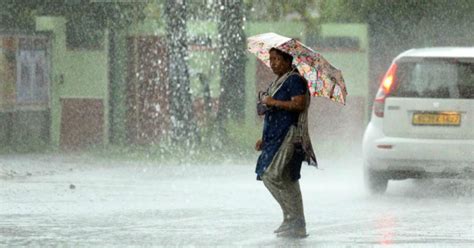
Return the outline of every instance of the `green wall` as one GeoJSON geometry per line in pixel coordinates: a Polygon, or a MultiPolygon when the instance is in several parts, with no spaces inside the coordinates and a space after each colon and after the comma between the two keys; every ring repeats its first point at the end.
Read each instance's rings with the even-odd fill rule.
{"type": "MultiPolygon", "coordinates": [[[[356,51],[323,51],[322,54],[335,66],[342,70],[351,96],[361,96],[365,98],[368,96],[368,30],[366,24],[323,24],[321,27],[321,36],[326,37],[340,36],[357,38],[360,43],[360,50],[356,51]]],[[[194,91],[194,95],[199,95],[200,87],[197,80],[193,77],[198,72],[206,72],[210,75],[214,71],[211,81],[211,91],[213,98],[218,96],[219,83],[218,52],[190,52],[190,72],[192,84],[191,86],[194,91]],[[208,67],[213,65],[213,69],[208,67]]],[[[304,24],[300,22],[289,22],[282,21],[278,22],[248,22],[244,25],[247,37],[261,33],[274,32],[286,36],[297,38],[304,40],[306,39],[304,32],[304,24]]],[[[255,94],[256,88],[256,59],[254,55],[248,53],[246,68],[246,122],[249,124],[254,123],[256,114],[255,110],[256,98],[255,94]]],[[[193,21],[188,21],[188,35],[193,36],[201,34],[207,35],[212,38],[214,46],[217,40],[217,22],[193,21]]],[[[142,34],[155,35],[165,35],[164,27],[155,21],[148,21],[141,25],[131,27],[129,31],[130,35],[142,34]]]]}
{"type": "MultiPolygon", "coordinates": [[[[116,45],[118,49],[114,57],[120,61],[111,69],[113,72],[111,93],[112,101],[109,100],[109,80],[108,43],[106,41],[102,50],[66,50],[65,33],[65,19],[58,17],[37,17],[37,31],[47,31],[52,33],[51,70],[51,143],[57,147],[60,138],[61,98],[91,98],[102,99],[105,107],[105,128],[104,143],[108,142],[109,127],[114,131],[114,136],[120,136],[122,140],[126,132],[124,122],[125,118],[126,70],[126,37],[134,35],[165,35],[163,26],[155,21],[148,21],[143,24],[130,27],[127,32],[117,35],[116,45]],[[112,121],[109,125],[110,104],[113,104],[112,121]]],[[[367,26],[363,24],[324,24],[321,28],[322,37],[335,36],[350,36],[359,38],[361,46],[360,51],[332,51],[322,52],[327,59],[342,71],[348,86],[350,95],[366,97],[368,92],[368,67],[367,26]]],[[[200,83],[196,76],[199,73],[206,73],[209,77],[212,97],[218,97],[219,91],[219,73],[218,52],[214,51],[190,51],[190,65],[191,85],[194,95],[200,97],[202,92],[200,83]]],[[[294,22],[247,22],[245,28],[247,37],[264,32],[275,32],[286,36],[295,37],[305,40],[303,23],[294,22]]],[[[249,53],[246,68],[246,123],[251,124],[255,123],[256,57],[249,53]]],[[[215,47],[217,40],[217,26],[215,22],[188,22],[188,28],[189,36],[203,35],[210,36],[215,47]]]]}
{"type": "Polygon", "coordinates": [[[323,24],[321,28],[321,34],[323,37],[327,37],[331,36],[336,37],[338,36],[353,37],[358,39],[360,43],[360,51],[333,51],[323,52],[323,55],[335,66],[342,70],[347,84],[350,95],[354,95],[368,97],[368,29],[366,24],[323,24]]]}
{"type": "MultiPolygon", "coordinates": [[[[368,93],[368,32],[367,25],[363,24],[322,24],[321,29],[321,36],[324,37],[336,36],[353,37],[358,39],[360,43],[360,51],[321,51],[322,55],[335,66],[341,70],[345,79],[350,96],[361,96],[367,99],[368,93]]],[[[247,36],[255,35],[260,33],[273,32],[290,37],[298,38],[305,40],[303,23],[293,22],[273,22],[269,23],[259,22],[247,24],[247,36]]],[[[251,94],[255,94],[255,88],[256,60],[255,56],[249,54],[247,66],[247,93],[248,93],[246,105],[247,121],[251,122],[255,120],[255,111],[256,97],[251,94]]]]}
{"type": "Polygon", "coordinates": [[[66,47],[65,19],[61,17],[37,17],[36,26],[37,31],[48,31],[52,33],[51,70],[51,82],[50,87],[51,93],[50,97],[51,103],[51,129],[50,127],[51,144],[57,147],[60,141],[61,113],[60,98],[93,98],[103,100],[104,108],[104,143],[108,142],[108,115],[109,111],[108,96],[108,53],[107,42],[105,42],[103,50],[68,50],[66,47]]]}
{"type": "Polygon", "coordinates": [[[361,47],[361,51],[366,52],[368,51],[368,28],[367,24],[355,23],[345,24],[337,23],[339,24],[333,23],[329,23],[321,25],[321,34],[323,37],[334,36],[355,37],[359,39],[361,47]]]}

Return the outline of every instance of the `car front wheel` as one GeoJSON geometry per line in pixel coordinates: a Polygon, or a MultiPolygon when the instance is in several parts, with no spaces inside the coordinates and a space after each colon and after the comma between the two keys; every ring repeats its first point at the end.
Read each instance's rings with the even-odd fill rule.
{"type": "Polygon", "coordinates": [[[389,178],[387,176],[384,172],[376,171],[369,169],[366,168],[364,171],[364,176],[366,188],[368,189],[370,193],[375,194],[382,194],[386,191],[388,183],[389,178]]]}

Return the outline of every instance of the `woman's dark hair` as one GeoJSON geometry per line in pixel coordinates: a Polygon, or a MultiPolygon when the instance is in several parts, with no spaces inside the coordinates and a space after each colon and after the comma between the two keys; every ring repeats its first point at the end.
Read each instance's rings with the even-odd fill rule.
{"type": "Polygon", "coordinates": [[[268,51],[270,52],[274,51],[278,54],[283,57],[283,59],[291,64],[293,60],[293,56],[276,48],[272,48],[268,51]]]}

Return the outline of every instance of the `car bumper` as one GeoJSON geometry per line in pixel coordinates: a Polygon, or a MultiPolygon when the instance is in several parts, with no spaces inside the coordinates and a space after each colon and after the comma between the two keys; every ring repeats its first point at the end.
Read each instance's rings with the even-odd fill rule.
{"type": "Polygon", "coordinates": [[[470,174],[474,169],[474,140],[459,140],[437,139],[421,139],[390,137],[385,136],[382,131],[370,123],[364,135],[363,146],[363,151],[365,166],[371,169],[376,170],[407,172],[417,172],[431,174],[448,175],[453,174],[470,174]]]}

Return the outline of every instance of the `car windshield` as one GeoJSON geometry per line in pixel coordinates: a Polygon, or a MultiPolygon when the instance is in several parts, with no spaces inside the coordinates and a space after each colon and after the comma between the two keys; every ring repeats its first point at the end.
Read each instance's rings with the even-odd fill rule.
{"type": "Polygon", "coordinates": [[[397,74],[398,82],[398,86],[392,94],[392,96],[403,97],[441,98],[466,98],[470,99],[474,98],[474,62],[462,62],[451,59],[428,59],[419,61],[400,62],[397,74]]]}

